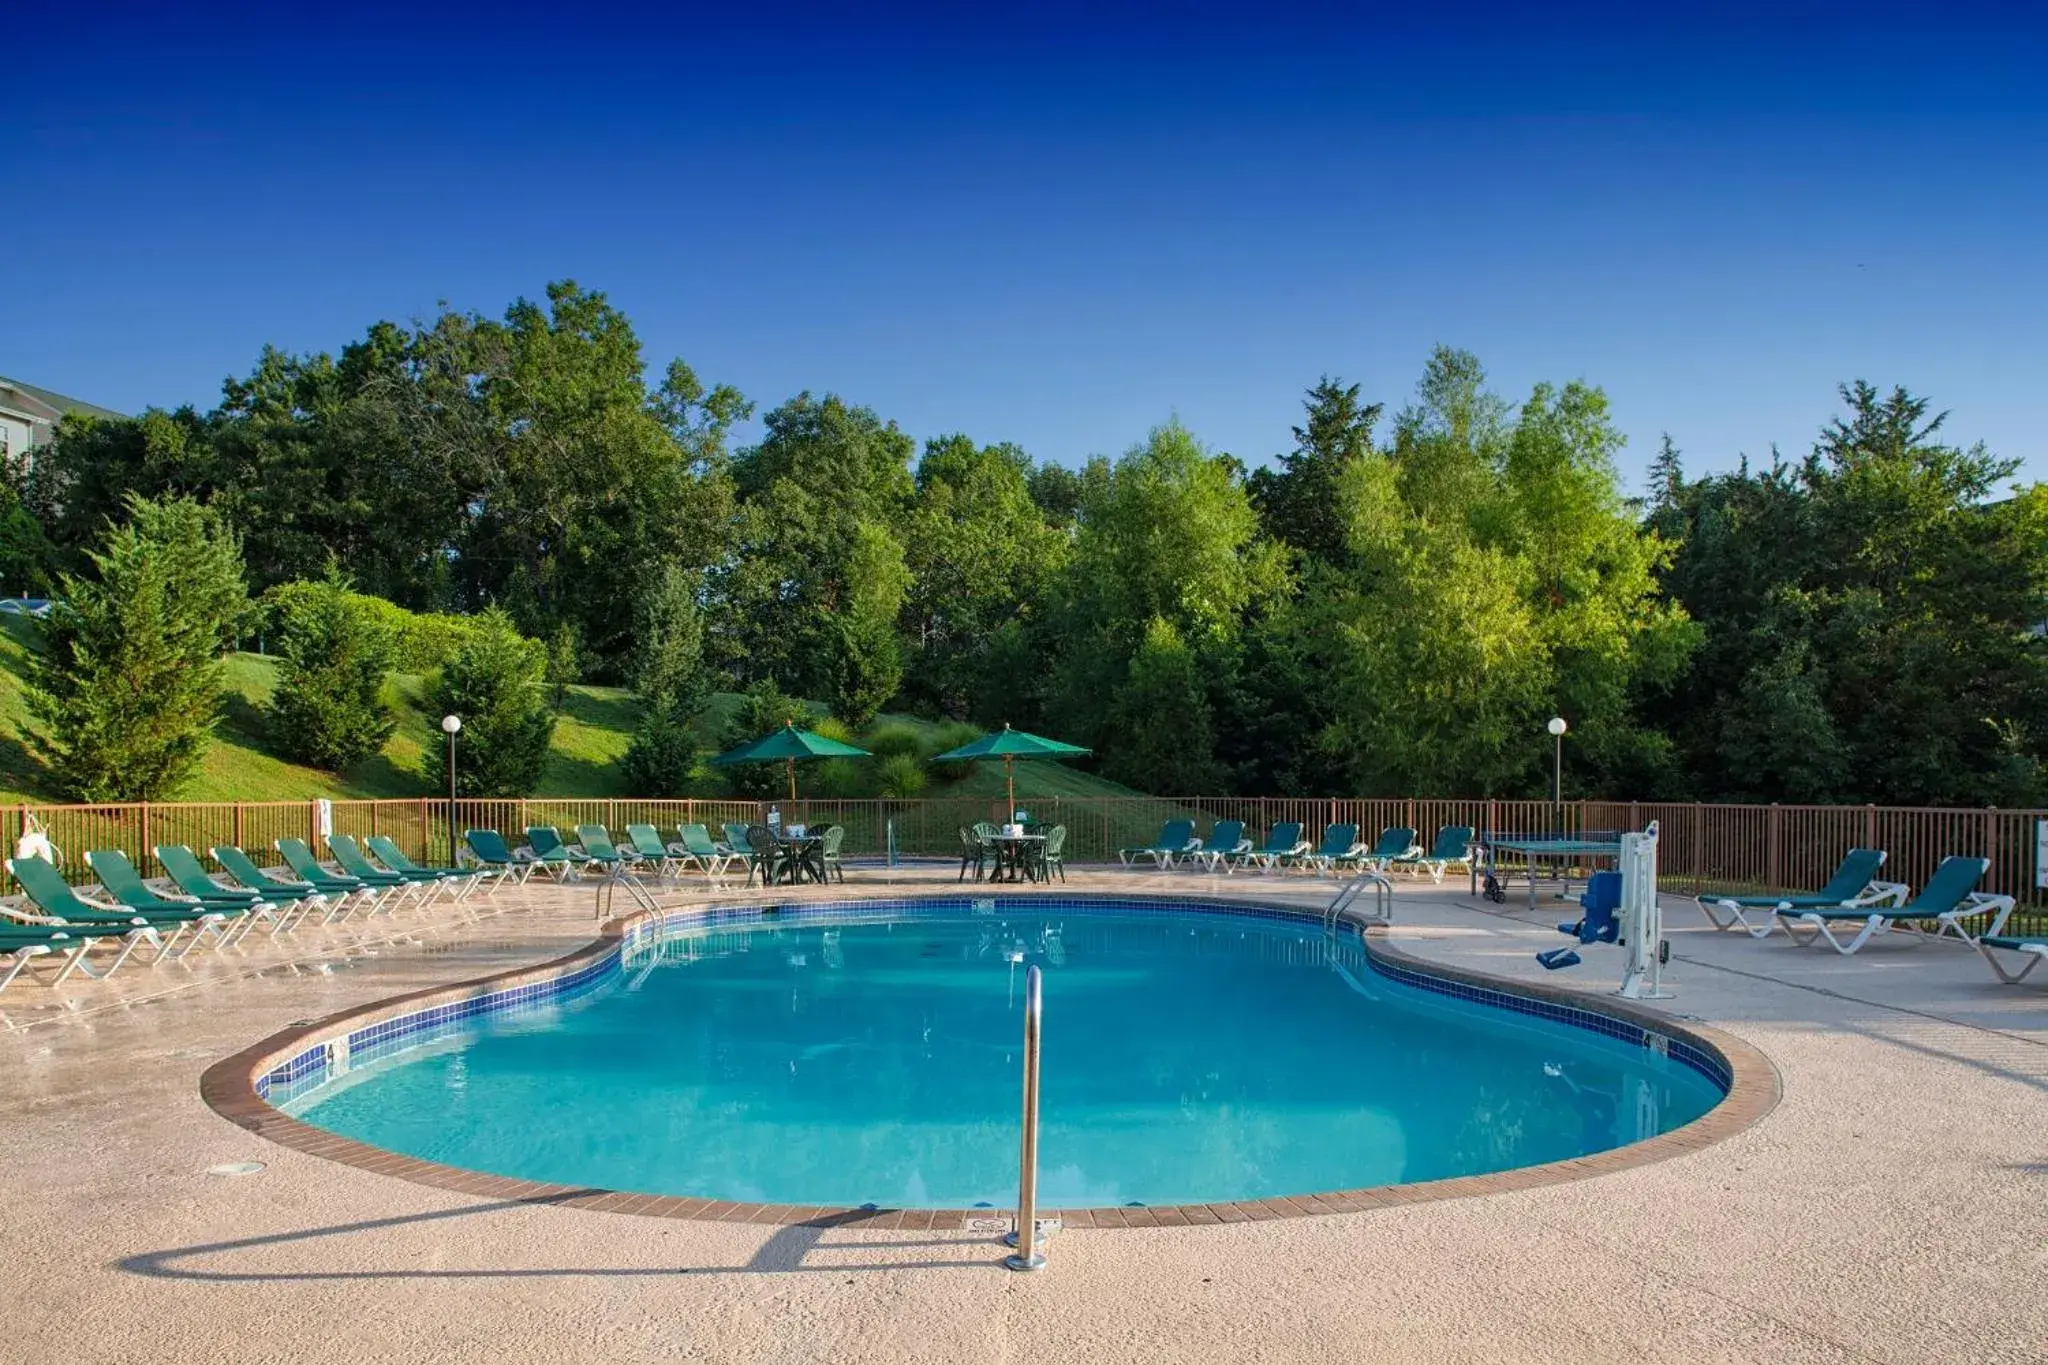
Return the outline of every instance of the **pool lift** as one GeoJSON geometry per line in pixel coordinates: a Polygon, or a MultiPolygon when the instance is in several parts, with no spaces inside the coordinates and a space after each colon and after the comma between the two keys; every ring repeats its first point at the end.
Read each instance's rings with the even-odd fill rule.
{"type": "MultiPolygon", "coordinates": [[[[1560,932],[1575,937],[1583,948],[1602,943],[1618,945],[1623,951],[1623,975],[1617,994],[1627,999],[1669,999],[1674,994],[1661,984],[1661,968],[1669,959],[1669,943],[1662,936],[1661,907],[1657,892],[1657,825],[1653,822],[1646,831],[1621,834],[1617,870],[1593,873],[1581,898],[1582,919],[1557,926],[1560,932]]],[[[1584,959],[1576,949],[1567,947],[1537,953],[1537,961],[1549,971],[1577,966],[1584,959]]]]}

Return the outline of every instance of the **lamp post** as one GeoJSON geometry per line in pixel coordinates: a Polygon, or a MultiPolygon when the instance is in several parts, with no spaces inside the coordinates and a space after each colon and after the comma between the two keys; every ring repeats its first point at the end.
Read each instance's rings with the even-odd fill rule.
{"type": "Polygon", "coordinates": [[[1548,721],[1546,728],[1555,741],[1553,784],[1553,801],[1559,812],[1561,819],[1562,806],[1561,783],[1562,757],[1562,741],[1568,729],[1567,721],[1560,716],[1555,716],[1548,721]]]}
{"type": "Polygon", "coordinates": [[[459,857],[457,851],[456,764],[455,740],[462,723],[460,717],[454,714],[448,714],[442,718],[441,727],[447,737],[448,809],[449,866],[459,866],[459,857]]]}

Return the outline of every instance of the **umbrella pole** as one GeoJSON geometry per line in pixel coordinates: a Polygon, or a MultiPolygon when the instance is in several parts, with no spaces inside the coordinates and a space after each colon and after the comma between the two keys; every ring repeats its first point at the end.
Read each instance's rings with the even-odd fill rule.
{"type": "Polygon", "coordinates": [[[1015,820],[1014,770],[1014,758],[1006,754],[1005,759],[1008,790],[1009,809],[1006,818],[1006,822],[1015,820]]]}
{"type": "Polygon", "coordinates": [[[797,794],[795,776],[795,758],[786,759],[786,765],[788,774],[790,798],[793,807],[797,799],[797,794]]]}

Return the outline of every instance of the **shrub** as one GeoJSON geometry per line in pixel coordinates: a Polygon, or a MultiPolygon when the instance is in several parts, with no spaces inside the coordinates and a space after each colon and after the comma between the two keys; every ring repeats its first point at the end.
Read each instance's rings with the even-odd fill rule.
{"type": "Polygon", "coordinates": [[[673,798],[688,795],[689,784],[696,774],[702,751],[682,706],[673,703],[648,706],[623,758],[623,771],[629,793],[650,798],[673,798]]]}
{"type": "Polygon", "coordinates": [[[174,796],[200,764],[223,701],[223,673],[218,657],[248,614],[239,541],[212,510],[183,497],[156,502],[128,496],[129,521],[108,530],[102,551],[88,555],[95,574],[62,579],[56,607],[44,630],[49,647],[33,663],[28,704],[46,732],[29,736],[29,745],[50,764],[57,787],[73,799],[88,801],[156,800],[174,796]]]}
{"type": "Polygon", "coordinates": [[[862,745],[880,760],[900,755],[922,756],[925,745],[916,727],[901,722],[887,722],[873,726],[862,745]]]}
{"type": "MultiPolygon", "coordinates": [[[[967,722],[952,722],[938,727],[927,736],[926,742],[928,753],[933,756],[948,752],[979,738],[986,732],[967,722]]],[[[943,761],[927,761],[932,776],[943,782],[953,782],[964,778],[972,767],[973,760],[943,761]]]]}
{"type": "MultiPolygon", "coordinates": [[[[471,636],[441,670],[428,692],[430,717],[453,713],[463,720],[457,762],[458,793],[478,797],[517,797],[529,794],[538,785],[547,760],[555,719],[546,694],[547,648],[518,634],[504,612],[494,609],[477,618],[471,636]]],[[[428,745],[426,769],[437,790],[447,789],[446,743],[428,745]]]]}
{"type": "Polygon", "coordinates": [[[335,573],[321,583],[291,585],[297,589],[277,608],[280,663],[279,681],[266,715],[274,746],[287,757],[329,770],[341,770],[380,750],[397,723],[381,698],[393,653],[392,636],[382,615],[366,606],[372,599],[350,592],[346,580],[335,573]]]}
{"type": "Polygon", "coordinates": [[[924,766],[915,755],[898,753],[880,760],[876,768],[877,789],[883,797],[895,799],[911,799],[923,792],[928,782],[924,766]]]}

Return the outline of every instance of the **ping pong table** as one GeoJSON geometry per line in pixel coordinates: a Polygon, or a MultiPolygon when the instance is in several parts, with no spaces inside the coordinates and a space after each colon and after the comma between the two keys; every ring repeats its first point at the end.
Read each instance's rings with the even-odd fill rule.
{"type": "Polygon", "coordinates": [[[1503,891],[1517,874],[1528,882],[1528,907],[1536,908],[1538,882],[1547,880],[1559,883],[1558,898],[1569,898],[1574,869],[1586,874],[1577,880],[1585,881],[1596,861],[1619,867],[1622,831],[1580,831],[1570,834],[1489,835],[1481,841],[1484,856],[1475,862],[1472,877],[1474,895],[1478,893],[1482,876],[1494,879],[1503,891]],[[1519,868],[1501,863],[1502,854],[1519,863],[1519,868]],[[1546,876],[1546,865],[1555,871],[1546,876]]]}

